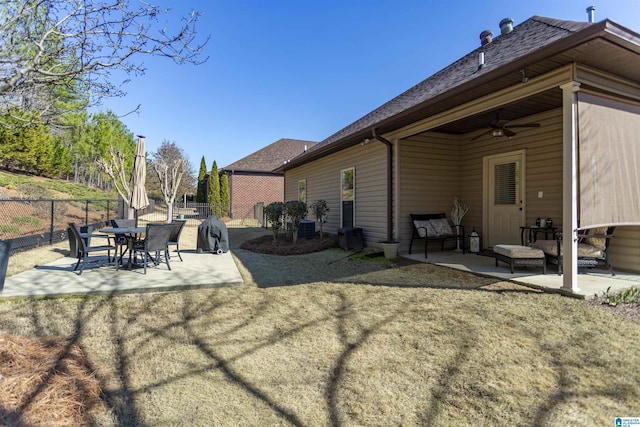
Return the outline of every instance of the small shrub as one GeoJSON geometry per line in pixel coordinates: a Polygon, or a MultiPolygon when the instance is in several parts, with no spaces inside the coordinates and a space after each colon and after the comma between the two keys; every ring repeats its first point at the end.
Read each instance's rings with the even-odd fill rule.
{"type": "Polygon", "coordinates": [[[324,217],[329,210],[328,204],[326,200],[320,199],[311,204],[310,208],[319,224],[320,224],[319,228],[320,238],[323,239],[323,224],[325,221],[324,217]]]}
{"type": "Polygon", "coordinates": [[[292,220],[293,243],[297,242],[297,232],[300,224],[300,220],[305,218],[307,213],[307,206],[305,202],[295,200],[285,202],[284,206],[284,210],[285,216],[292,220]]]}
{"type": "Polygon", "coordinates": [[[283,202],[273,202],[268,205],[264,208],[265,214],[268,222],[270,222],[273,233],[273,241],[277,240],[279,232],[283,225],[283,202]]]}

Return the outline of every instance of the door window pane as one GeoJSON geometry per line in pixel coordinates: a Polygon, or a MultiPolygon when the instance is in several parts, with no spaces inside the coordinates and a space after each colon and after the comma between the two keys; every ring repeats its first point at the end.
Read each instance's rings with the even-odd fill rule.
{"type": "Polygon", "coordinates": [[[494,169],[495,177],[495,183],[494,194],[495,196],[494,205],[511,205],[519,203],[520,198],[519,189],[519,162],[510,162],[512,163],[507,163],[495,165],[494,169]]]}

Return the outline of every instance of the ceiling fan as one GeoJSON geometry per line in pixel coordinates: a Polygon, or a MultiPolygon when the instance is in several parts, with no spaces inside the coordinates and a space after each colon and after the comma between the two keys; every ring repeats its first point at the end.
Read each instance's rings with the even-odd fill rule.
{"type": "Polygon", "coordinates": [[[496,120],[491,121],[489,128],[489,130],[474,137],[470,140],[474,141],[487,134],[491,134],[495,138],[500,138],[504,136],[511,138],[517,133],[509,129],[516,128],[535,128],[540,127],[540,123],[529,123],[509,125],[510,120],[501,120],[499,116],[499,110],[496,114],[496,120]]]}

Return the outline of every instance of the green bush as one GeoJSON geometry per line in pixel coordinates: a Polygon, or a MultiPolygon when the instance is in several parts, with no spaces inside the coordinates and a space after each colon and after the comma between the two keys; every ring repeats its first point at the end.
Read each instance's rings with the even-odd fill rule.
{"type": "Polygon", "coordinates": [[[271,223],[271,227],[273,232],[274,240],[276,240],[279,232],[283,225],[283,202],[273,202],[266,206],[264,209],[267,221],[271,223]]]}
{"type": "Polygon", "coordinates": [[[311,204],[310,208],[320,225],[320,230],[319,230],[321,240],[323,237],[323,224],[325,221],[324,217],[329,210],[328,204],[326,200],[320,199],[311,204]]]}
{"type": "Polygon", "coordinates": [[[307,213],[307,206],[305,202],[295,200],[285,202],[284,207],[284,211],[285,217],[289,218],[292,222],[292,226],[293,238],[294,244],[297,240],[297,233],[301,219],[305,218],[307,213]]]}

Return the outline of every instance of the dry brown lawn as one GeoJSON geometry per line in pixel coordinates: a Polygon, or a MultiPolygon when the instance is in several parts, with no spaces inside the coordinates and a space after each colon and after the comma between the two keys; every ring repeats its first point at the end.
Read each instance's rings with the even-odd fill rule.
{"type": "MultiPolygon", "coordinates": [[[[349,256],[335,248],[307,255],[283,256],[257,254],[237,248],[241,242],[265,231],[230,230],[233,253],[246,283],[228,288],[96,297],[1,301],[0,306],[0,334],[32,338],[63,337],[69,348],[77,348],[100,385],[105,409],[89,420],[96,425],[296,425],[301,426],[360,425],[613,425],[615,417],[640,415],[640,323],[596,307],[584,301],[538,292],[519,286],[425,264],[397,264],[349,256]]],[[[26,414],[45,386],[29,388],[19,410],[26,414]]],[[[0,376],[0,390],[8,382],[0,376]]]]}

